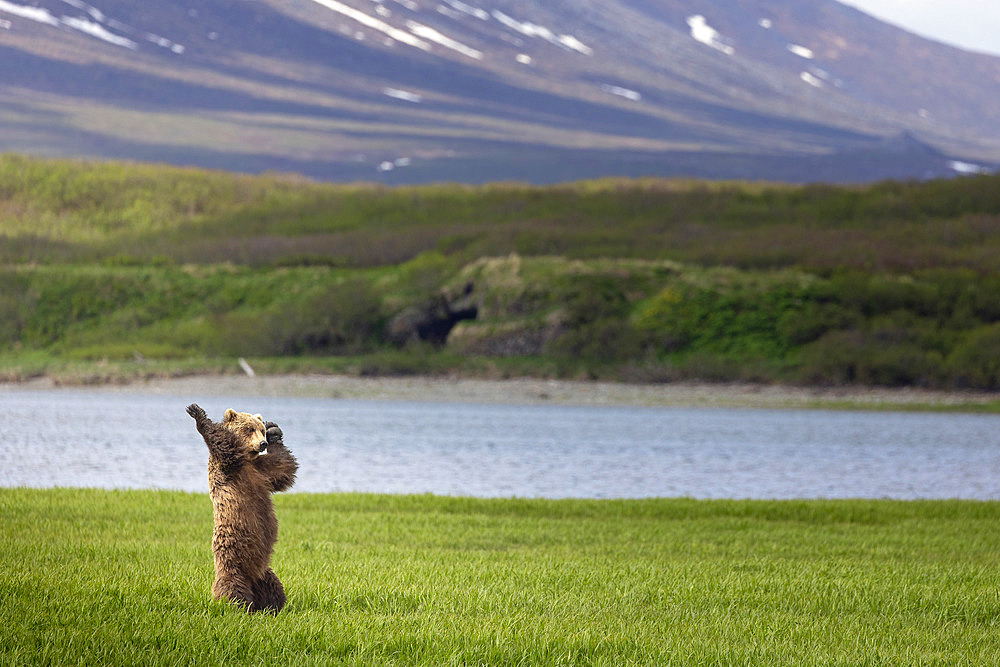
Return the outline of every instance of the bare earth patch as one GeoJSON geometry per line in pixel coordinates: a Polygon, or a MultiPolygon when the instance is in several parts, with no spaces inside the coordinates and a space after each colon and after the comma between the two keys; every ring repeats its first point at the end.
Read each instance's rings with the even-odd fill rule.
{"type": "MultiPolygon", "coordinates": [[[[202,395],[308,397],[354,399],[516,404],[546,404],[592,406],[639,406],[785,409],[794,408],[873,409],[966,409],[978,411],[996,411],[1000,395],[986,392],[948,392],[917,389],[853,388],[817,388],[752,384],[671,383],[654,385],[520,378],[503,380],[421,377],[360,377],[337,375],[275,375],[251,377],[232,375],[194,375],[180,378],[156,378],[128,383],[88,386],[87,391],[146,393],[186,396],[202,395]]],[[[66,386],[48,378],[37,378],[22,383],[1,385],[6,388],[45,389],[66,386]]]]}

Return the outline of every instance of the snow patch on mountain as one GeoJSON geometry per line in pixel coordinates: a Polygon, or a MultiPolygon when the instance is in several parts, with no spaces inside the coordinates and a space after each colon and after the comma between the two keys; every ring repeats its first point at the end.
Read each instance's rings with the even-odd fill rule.
{"type": "Polygon", "coordinates": [[[967,175],[986,175],[991,173],[990,169],[981,165],[955,160],[947,162],[947,167],[957,173],[967,175]]]}
{"type": "MultiPolygon", "coordinates": [[[[165,37],[149,32],[141,32],[113,18],[106,17],[95,8],[90,7],[88,11],[92,16],[99,15],[103,17],[102,22],[106,22],[109,27],[117,31],[126,35],[130,35],[137,39],[140,38],[148,42],[179,55],[183,54],[186,49],[184,46],[165,37]]],[[[63,0],[69,2],[72,0],[63,0]]]]}
{"type": "MultiPolygon", "coordinates": [[[[109,31],[100,23],[83,18],[66,16],[56,17],[47,9],[39,7],[20,5],[4,0],[0,0],[0,11],[36,22],[56,27],[63,27],[75,30],[114,45],[134,50],[138,48],[138,44],[132,40],[109,31]]],[[[85,11],[93,18],[104,21],[104,14],[84,3],[68,2],[66,3],[85,11]]]]}
{"type": "Polygon", "coordinates": [[[441,33],[435,29],[425,25],[412,21],[407,21],[406,25],[410,32],[415,36],[440,45],[473,59],[480,60],[483,58],[483,52],[468,46],[441,33]]]}
{"type": "Polygon", "coordinates": [[[366,13],[343,4],[334,0],[313,0],[313,2],[353,20],[367,27],[383,33],[397,41],[425,51],[430,51],[430,46],[427,42],[404,30],[395,27],[381,20],[366,13]]]}
{"type": "Polygon", "coordinates": [[[593,49],[572,35],[564,34],[557,34],[549,28],[527,21],[522,22],[498,10],[493,10],[490,15],[503,25],[525,36],[542,39],[552,44],[586,55],[593,55],[593,49]]]}
{"type": "Polygon", "coordinates": [[[63,16],[60,20],[63,25],[74,29],[114,45],[134,50],[138,50],[138,44],[132,40],[112,33],[99,23],[87,20],[87,19],[63,16]]]}
{"type": "Polygon", "coordinates": [[[640,92],[619,86],[607,84],[602,84],[601,89],[602,91],[633,101],[641,101],[642,97],[640,92]]]}
{"type": "Polygon", "coordinates": [[[438,13],[443,15],[454,20],[459,20],[463,18],[462,14],[444,5],[439,5],[435,8],[438,13]]]}
{"type": "Polygon", "coordinates": [[[397,168],[402,168],[410,166],[413,160],[409,157],[400,157],[393,160],[386,160],[379,163],[376,168],[378,172],[387,172],[392,171],[397,168]]]}
{"type": "Polygon", "coordinates": [[[811,49],[797,44],[787,44],[786,49],[790,52],[805,59],[814,59],[815,55],[811,49]]]}
{"type": "Polygon", "coordinates": [[[585,55],[592,55],[593,51],[590,47],[585,44],[572,35],[563,34],[558,37],[559,44],[567,48],[585,55]]]}
{"type": "Polygon", "coordinates": [[[808,84],[817,88],[822,88],[824,85],[822,79],[809,72],[804,71],[800,73],[800,79],[808,84]]]}
{"type": "Polygon", "coordinates": [[[472,16],[483,21],[487,21],[491,18],[488,12],[480,8],[468,4],[459,0],[445,0],[445,3],[452,9],[458,12],[472,16]]]}
{"type": "MultiPolygon", "coordinates": [[[[157,46],[167,49],[176,54],[183,54],[186,47],[162,36],[147,32],[143,33],[106,15],[103,11],[81,0],[60,0],[65,4],[85,14],[87,16],[55,16],[47,9],[42,7],[21,5],[4,0],[0,0],[0,11],[51,26],[74,30],[116,46],[136,50],[139,46],[138,39],[143,39],[157,46]]],[[[9,29],[12,24],[8,21],[0,21],[0,26],[9,29]]]]}
{"type": "Polygon", "coordinates": [[[0,11],[41,23],[57,27],[62,23],[45,8],[34,7],[14,4],[4,0],[0,0],[0,11]]]}
{"type": "Polygon", "coordinates": [[[416,93],[395,88],[388,87],[383,89],[383,94],[389,97],[416,104],[422,102],[422,96],[416,93]]]}
{"type": "Polygon", "coordinates": [[[143,37],[149,42],[161,47],[169,50],[178,55],[183,54],[186,50],[184,46],[166,38],[152,33],[144,33],[143,37]]]}
{"type": "Polygon", "coordinates": [[[106,17],[99,9],[79,0],[61,0],[66,4],[85,12],[95,21],[99,23],[105,23],[106,17]]]}
{"type": "Polygon", "coordinates": [[[709,26],[705,17],[700,15],[693,15],[687,18],[687,23],[690,29],[690,33],[692,38],[699,42],[728,55],[732,55],[736,52],[734,48],[724,43],[721,39],[721,34],[713,28],[709,26]]]}

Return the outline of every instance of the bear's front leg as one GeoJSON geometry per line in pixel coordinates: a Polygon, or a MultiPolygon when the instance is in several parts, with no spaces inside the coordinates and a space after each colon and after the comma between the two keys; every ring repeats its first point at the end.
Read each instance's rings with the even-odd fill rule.
{"type": "Polygon", "coordinates": [[[187,407],[187,413],[195,419],[197,429],[202,436],[210,454],[227,474],[232,472],[243,464],[243,454],[236,437],[224,426],[211,420],[200,406],[196,404],[192,404],[187,407]]]}
{"type": "Polygon", "coordinates": [[[195,419],[197,430],[204,435],[206,429],[213,423],[204,410],[197,404],[190,404],[186,410],[191,417],[195,419]]]}
{"type": "Polygon", "coordinates": [[[272,492],[284,491],[293,485],[298,466],[297,461],[288,448],[283,444],[283,433],[276,423],[270,421],[265,423],[267,443],[267,455],[255,459],[254,464],[266,477],[270,483],[272,492]]]}

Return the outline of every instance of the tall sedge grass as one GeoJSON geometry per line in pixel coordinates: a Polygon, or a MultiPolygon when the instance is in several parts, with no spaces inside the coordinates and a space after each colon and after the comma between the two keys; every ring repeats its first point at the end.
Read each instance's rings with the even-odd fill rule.
{"type": "Polygon", "coordinates": [[[1000,658],[1000,532],[1000,504],[990,502],[786,501],[698,501],[682,499],[611,501],[484,500],[428,496],[286,495],[276,498],[281,530],[273,565],[287,588],[289,604],[278,616],[250,615],[209,599],[211,510],[207,495],[143,491],[2,489],[0,493],[0,662],[7,664],[640,664],[759,664],[802,665],[995,664],[1000,658]]]}

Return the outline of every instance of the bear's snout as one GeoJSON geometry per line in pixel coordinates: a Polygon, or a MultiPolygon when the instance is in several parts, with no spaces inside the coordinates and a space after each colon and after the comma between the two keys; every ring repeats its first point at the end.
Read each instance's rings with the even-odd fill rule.
{"type": "Polygon", "coordinates": [[[257,449],[258,453],[262,453],[266,450],[267,446],[267,442],[266,439],[259,441],[258,447],[257,449]]]}

